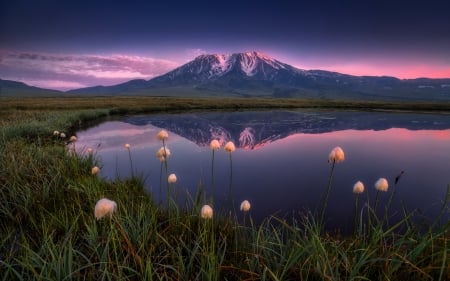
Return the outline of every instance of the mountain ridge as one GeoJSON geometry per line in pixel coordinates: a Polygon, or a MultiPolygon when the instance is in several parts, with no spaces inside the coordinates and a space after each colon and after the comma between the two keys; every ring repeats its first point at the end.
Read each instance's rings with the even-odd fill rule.
{"type": "Polygon", "coordinates": [[[22,82],[11,80],[0,79],[0,97],[7,96],[23,97],[34,96],[59,96],[65,93],[57,90],[41,88],[33,86],[28,85],[22,82]]]}
{"type": "Polygon", "coordinates": [[[260,52],[244,52],[246,53],[223,54],[208,54],[198,56],[193,60],[167,73],[148,80],[138,79],[112,86],[100,86],[69,91],[67,93],[90,94],[112,94],[129,93],[139,95],[157,95],[161,93],[168,95],[206,95],[252,97],[281,97],[341,99],[378,100],[382,99],[395,100],[450,100],[450,79],[431,79],[427,78],[409,79],[400,79],[388,76],[355,76],[332,71],[300,69],[277,60],[260,52]]]}
{"type": "Polygon", "coordinates": [[[248,52],[228,54],[204,54],[162,75],[148,80],[136,79],[110,86],[97,86],[75,89],[63,92],[32,87],[20,82],[12,83],[7,83],[0,79],[0,96],[5,95],[11,92],[17,96],[38,95],[84,95],[88,96],[97,95],[175,96],[232,97],[306,98],[317,99],[379,100],[414,101],[450,101],[450,78],[432,79],[428,78],[404,79],[388,76],[357,76],[330,71],[316,69],[310,70],[301,69],[280,61],[260,52],[248,52]]]}

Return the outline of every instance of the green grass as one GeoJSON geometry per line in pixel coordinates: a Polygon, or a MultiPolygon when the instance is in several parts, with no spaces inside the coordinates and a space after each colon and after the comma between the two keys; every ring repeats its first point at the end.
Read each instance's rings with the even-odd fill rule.
{"type": "MultiPolygon", "coordinates": [[[[384,224],[384,214],[377,218],[373,212],[372,225],[363,224],[359,216],[355,234],[347,236],[326,232],[315,214],[304,214],[301,219],[288,221],[275,217],[268,217],[261,225],[254,225],[249,213],[244,224],[228,214],[215,213],[212,220],[200,219],[199,212],[202,203],[195,194],[182,206],[173,205],[169,212],[153,201],[151,195],[145,192],[142,178],[137,176],[112,182],[106,182],[91,174],[91,168],[97,164],[95,156],[69,154],[64,141],[52,135],[54,130],[65,131],[68,137],[78,129],[113,115],[185,110],[228,110],[251,108],[291,108],[295,107],[360,109],[373,110],[448,110],[448,105],[400,104],[374,104],[302,101],[229,99],[207,100],[123,97],[113,98],[97,98],[0,99],[0,280],[448,280],[450,276],[449,261],[449,223],[436,219],[435,224],[427,226],[411,224],[409,218],[415,214],[405,212],[403,220],[393,226],[384,224]],[[119,208],[112,219],[94,220],[94,204],[103,196],[116,201],[119,208]]],[[[442,213],[448,214],[448,198],[442,198],[442,213]]]]}

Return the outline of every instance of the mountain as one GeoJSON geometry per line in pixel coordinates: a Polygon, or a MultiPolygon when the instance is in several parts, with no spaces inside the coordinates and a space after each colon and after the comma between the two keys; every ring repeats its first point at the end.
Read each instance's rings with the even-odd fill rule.
{"type": "Polygon", "coordinates": [[[62,94],[62,92],[55,90],[50,90],[27,85],[27,84],[20,82],[8,80],[4,80],[0,79],[0,97],[20,97],[43,96],[58,96],[62,94]]]}
{"type": "Polygon", "coordinates": [[[305,70],[299,69],[258,52],[249,52],[245,53],[205,55],[199,56],[193,60],[165,74],[150,80],[133,80],[113,86],[99,86],[68,91],[75,94],[119,94],[142,95],[188,95],[193,96],[204,95],[254,97],[252,96],[350,99],[357,99],[374,100],[378,99],[417,100],[450,100],[450,79],[429,79],[425,78],[400,80],[394,77],[356,76],[321,70],[305,70]]]}

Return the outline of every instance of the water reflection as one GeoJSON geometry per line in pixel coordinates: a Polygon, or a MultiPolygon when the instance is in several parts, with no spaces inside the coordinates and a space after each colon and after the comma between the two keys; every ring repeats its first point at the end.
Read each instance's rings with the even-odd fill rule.
{"type": "MultiPolygon", "coordinates": [[[[168,147],[171,152],[168,162],[169,173],[175,173],[178,179],[176,185],[181,200],[185,190],[193,195],[201,184],[205,187],[207,196],[211,196],[211,151],[208,143],[214,138],[223,142],[233,140],[238,148],[233,154],[233,197],[237,205],[246,198],[252,205],[251,215],[256,221],[273,214],[283,215],[287,213],[315,209],[326,189],[330,165],[327,160],[330,149],[340,145],[346,153],[346,160],[336,166],[327,214],[329,225],[351,230],[354,204],[353,184],[359,180],[364,183],[371,199],[375,197],[374,182],[381,177],[387,178],[391,185],[400,171],[406,171],[397,186],[397,194],[392,205],[398,213],[402,205],[409,210],[417,208],[426,216],[432,217],[441,206],[450,177],[448,162],[450,158],[450,115],[344,112],[270,111],[258,112],[164,114],[126,117],[119,121],[111,121],[78,133],[77,148],[98,147],[97,155],[102,163],[101,176],[109,179],[131,176],[129,156],[123,144],[130,143],[134,172],[146,176],[146,187],[158,201],[165,202],[165,192],[159,193],[161,165],[155,154],[162,144],[155,137],[162,127],[169,131],[168,147]]],[[[214,172],[215,191],[214,204],[225,211],[228,207],[226,202],[229,180],[229,155],[222,149],[215,153],[214,172]]],[[[380,207],[388,200],[389,192],[380,195],[380,207]]]]}

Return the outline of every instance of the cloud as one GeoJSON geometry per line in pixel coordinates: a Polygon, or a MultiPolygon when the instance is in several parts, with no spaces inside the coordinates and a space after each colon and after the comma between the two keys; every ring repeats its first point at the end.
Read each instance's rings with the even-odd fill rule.
{"type": "Polygon", "coordinates": [[[67,89],[71,89],[88,87],[89,85],[71,81],[55,80],[27,80],[26,84],[42,88],[53,89],[60,89],[62,90],[67,89]]]}
{"type": "Polygon", "coordinates": [[[201,55],[208,54],[208,52],[206,50],[198,48],[193,48],[195,49],[187,49],[186,52],[187,59],[190,60],[194,59],[199,56],[201,55]]]}
{"type": "Polygon", "coordinates": [[[163,74],[179,66],[179,63],[173,61],[148,57],[124,55],[120,54],[116,55],[81,55],[59,54],[50,54],[27,52],[22,52],[0,51],[0,78],[19,81],[35,86],[63,90],[67,90],[80,87],[102,85],[112,85],[124,82],[133,79],[149,79],[163,74]]]}

